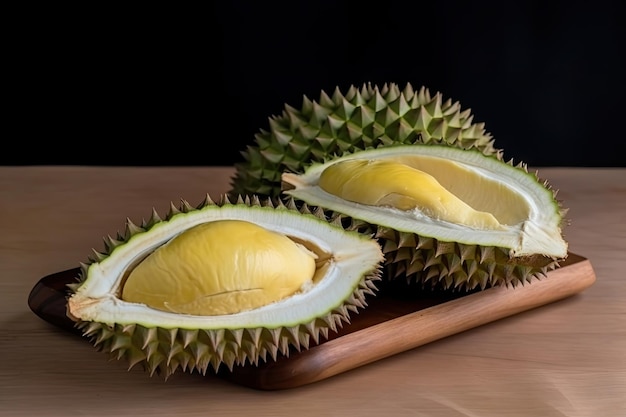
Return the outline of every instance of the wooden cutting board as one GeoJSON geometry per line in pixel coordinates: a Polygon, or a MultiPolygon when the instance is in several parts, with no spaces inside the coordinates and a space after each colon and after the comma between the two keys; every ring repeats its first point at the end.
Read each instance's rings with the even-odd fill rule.
{"type": "MultiPolygon", "coordinates": [[[[522,286],[512,287],[499,287],[467,293],[427,292],[407,297],[391,290],[382,292],[368,301],[368,307],[352,317],[352,321],[326,340],[305,350],[280,357],[275,361],[263,362],[257,365],[236,366],[233,370],[221,369],[217,375],[232,382],[260,390],[275,390],[293,388],[322,380],[355,368],[466,330],[571,296],[582,291],[594,283],[596,277],[591,264],[587,258],[570,253],[566,261],[558,268],[549,272],[547,276],[522,286]]],[[[43,277],[31,291],[28,301],[30,309],[42,319],[65,330],[79,334],[65,314],[66,306],[66,284],[74,282],[79,269],[71,269],[43,277]]]]}

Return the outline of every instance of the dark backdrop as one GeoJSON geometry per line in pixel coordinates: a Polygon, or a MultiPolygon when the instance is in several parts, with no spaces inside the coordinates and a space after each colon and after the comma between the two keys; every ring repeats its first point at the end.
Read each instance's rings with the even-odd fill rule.
{"type": "Polygon", "coordinates": [[[514,1],[498,2],[389,0],[380,2],[326,1],[297,2],[229,1],[202,4],[202,8],[183,10],[157,9],[152,4],[144,10],[55,11],[54,18],[42,10],[22,16],[23,25],[15,37],[25,41],[9,64],[16,69],[17,96],[13,99],[8,122],[18,121],[18,130],[6,134],[0,160],[2,164],[157,165],[229,165],[241,160],[240,150],[253,143],[255,133],[268,126],[268,117],[281,112],[285,103],[298,107],[304,95],[317,100],[320,90],[346,89],[352,84],[393,82],[428,87],[472,110],[474,121],[483,122],[508,157],[536,166],[626,166],[624,153],[626,18],[624,1],[514,1]]]}

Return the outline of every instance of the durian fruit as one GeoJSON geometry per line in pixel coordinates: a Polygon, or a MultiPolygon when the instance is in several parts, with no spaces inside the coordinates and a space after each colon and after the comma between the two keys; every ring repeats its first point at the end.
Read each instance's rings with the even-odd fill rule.
{"type": "Polygon", "coordinates": [[[567,242],[563,239],[562,229],[566,211],[556,199],[556,192],[535,174],[529,173],[525,165],[505,162],[497,155],[486,155],[475,149],[462,149],[450,146],[414,144],[387,146],[352,153],[310,165],[303,173],[283,172],[282,177],[285,195],[334,213],[329,216],[340,214],[347,228],[372,231],[379,240],[385,254],[385,275],[389,280],[406,279],[407,283],[418,283],[421,287],[461,290],[476,290],[494,286],[524,284],[554,268],[567,256],[567,242]]]}
{"type": "Polygon", "coordinates": [[[415,90],[409,82],[401,89],[395,82],[379,86],[368,83],[358,88],[352,84],[344,94],[337,87],[331,95],[322,90],[318,102],[304,96],[300,109],[286,105],[281,115],[270,117],[268,130],[262,129],[255,137],[255,143],[242,152],[245,161],[235,164],[236,171],[231,181],[230,196],[254,194],[275,197],[281,194],[281,175],[283,171],[300,172],[312,162],[321,162],[332,156],[396,144],[442,144],[467,149],[472,148],[489,155],[502,153],[499,149],[494,148],[493,137],[484,130],[484,123],[474,123],[470,109],[463,110],[458,102],[446,99],[439,92],[432,94],[425,86],[415,90]]]}
{"type": "Polygon", "coordinates": [[[350,315],[367,306],[366,297],[376,295],[383,259],[381,248],[372,236],[344,229],[341,225],[326,218],[321,210],[311,212],[305,204],[298,209],[293,203],[247,198],[231,202],[225,195],[218,204],[208,197],[196,209],[184,201],[179,208],[173,206],[163,221],[154,210],[149,221],[136,225],[128,220],[124,234],[105,239],[105,252],[99,252],[81,267],[77,283],[71,284],[67,304],[67,315],[99,349],[129,363],[129,369],[139,364],[152,374],[170,375],[178,369],[205,374],[210,367],[217,371],[223,364],[232,370],[234,365],[254,364],[308,348],[324,339],[350,321],[350,315]]]}

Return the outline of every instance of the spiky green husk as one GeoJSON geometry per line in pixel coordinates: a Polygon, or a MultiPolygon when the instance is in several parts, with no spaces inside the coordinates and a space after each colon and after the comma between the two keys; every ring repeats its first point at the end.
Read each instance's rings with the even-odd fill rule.
{"type": "Polygon", "coordinates": [[[360,88],[352,85],[344,95],[337,87],[331,96],[321,90],[319,101],[312,101],[305,96],[300,110],[286,104],[282,114],[269,119],[269,130],[261,130],[255,137],[255,143],[242,152],[245,161],[235,165],[236,171],[231,183],[230,196],[254,194],[275,197],[281,194],[281,173],[286,171],[299,173],[311,163],[323,161],[327,158],[370,148],[399,144],[443,144],[466,149],[475,148],[488,155],[500,154],[500,150],[494,148],[492,136],[484,130],[484,123],[474,123],[469,109],[462,110],[460,104],[444,98],[438,91],[433,96],[425,86],[415,91],[409,82],[402,90],[395,82],[380,86],[365,84],[360,88]]]}
{"type": "MultiPolygon", "coordinates": [[[[337,332],[345,323],[349,323],[350,315],[368,306],[366,297],[375,295],[377,288],[375,283],[381,279],[381,263],[364,275],[343,304],[334,308],[325,315],[303,323],[274,328],[231,328],[222,329],[204,328],[192,329],[145,326],[139,323],[109,323],[85,320],[74,317],[68,312],[68,316],[76,321],[76,325],[98,350],[107,353],[114,359],[127,361],[130,368],[141,366],[152,375],[159,374],[168,377],[177,370],[204,373],[211,367],[217,372],[222,364],[231,369],[236,365],[257,364],[261,361],[276,360],[279,355],[288,356],[291,352],[304,350],[328,337],[330,332],[337,332]]],[[[105,248],[103,252],[94,251],[88,262],[82,264],[76,283],[69,285],[70,297],[75,294],[87,278],[90,266],[105,260],[118,248],[124,245],[137,235],[148,232],[160,223],[169,221],[179,215],[211,207],[222,208],[232,206],[259,207],[297,212],[304,216],[312,216],[341,228],[340,219],[329,220],[321,209],[310,210],[306,205],[296,205],[293,200],[274,201],[253,196],[230,201],[225,195],[220,202],[214,202],[208,196],[197,208],[182,200],[180,207],[171,206],[168,215],[162,220],[154,209],[151,218],[138,226],[127,220],[125,231],[114,238],[105,238],[105,248]]]]}
{"type": "Polygon", "coordinates": [[[466,291],[504,285],[513,287],[523,285],[541,277],[558,266],[560,259],[539,256],[524,258],[511,258],[506,248],[462,244],[457,242],[447,242],[380,227],[375,234],[381,242],[385,256],[385,274],[388,279],[405,279],[407,283],[418,283],[422,288],[466,291]]]}
{"type": "Polygon", "coordinates": [[[491,246],[471,245],[455,242],[442,241],[434,238],[406,232],[398,231],[388,227],[376,225],[335,212],[327,211],[328,215],[343,223],[346,229],[374,235],[382,247],[385,258],[382,278],[389,282],[402,280],[408,287],[419,290],[450,291],[464,292],[485,289],[497,286],[520,286],[546,276],[549,271],[557,268],[564,259],[539,256],[516,258],[510,258],[509,249],[491,246]]]}

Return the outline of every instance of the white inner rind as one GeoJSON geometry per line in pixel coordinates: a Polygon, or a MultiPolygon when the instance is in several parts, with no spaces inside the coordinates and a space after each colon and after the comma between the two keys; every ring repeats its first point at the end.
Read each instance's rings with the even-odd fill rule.
{"type": "Polygon", "coordinates": [[[127,243],[118,247],[103,261],[90,265],[86,279],[68,301],[68,312],[73,316],[85,321],[126,324],[136,323],[148,327],[203,329],[273,328],[300,324],[325,315],[342,304],[353,293],[365,274],[374,272],[383,258],[382,252],[377,242],[355,232],[348,232],[312,215],[303,215],[293,211],[260,207],[235,206],[209,206],[203,209],[177,215],[167,222],[158,223],[147,232],[135,234],[127,243]],[[143,304],[126,302],[117,297],[126,271],[148,254],[186,229],[208,222],[228,219],[245,220],[286,235],[294,236],[314,244],[325,252],[332,254],[327,272],[321,280],[307,291],[257,309],[227,315],[209,316],[199,316],[165,312],[150,308],[143,304]]]}
{"type": "Polygon", "coordinates": [[[485,156],[476,151],[467,151],[451,147],[411,145],[407,146],[392,146],[360,152],[336,159],[326,164],[317,164],[312,166],[302,175],[287,173],[282,174],[282,181],[294,187],[283,192],[311,205],[320,206],[370,223],[441,240],[468,244],[509,248],[511,256],[522,256],[539,254],[557,258],[565,257],[567,253],[567,245],[561,234],[560,224],[562,219],[558,205],[551,190],[545,187],[531,174],[494,158],[485,156]],[[318,186],[320,175],[331,164],[350,159],[401,158],[420,155],[453,161],[486,180],[500,183],[520,196],[527,203],[528,218],[515,224],[503,225],[502,230],[478,229],[444,221],[426,215],[418,210],[406,211],[388,207],[371,206],[348,201],[328,193],[318,186]]]}

